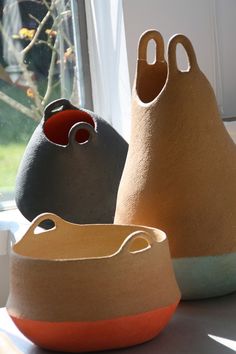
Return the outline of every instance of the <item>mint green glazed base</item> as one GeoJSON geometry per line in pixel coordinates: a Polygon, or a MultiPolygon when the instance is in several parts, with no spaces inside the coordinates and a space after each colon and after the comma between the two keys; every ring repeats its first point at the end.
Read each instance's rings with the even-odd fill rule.
{"type": "Polygon", "coordinates": [[[173,264],[177,281],[182,295],[182,300],[190,300],[213,297],[225,295],[236,291],[236,253],[231,253],[223,255],[209,256],[183,258],[177,258],[173,259],[173,264]]]}

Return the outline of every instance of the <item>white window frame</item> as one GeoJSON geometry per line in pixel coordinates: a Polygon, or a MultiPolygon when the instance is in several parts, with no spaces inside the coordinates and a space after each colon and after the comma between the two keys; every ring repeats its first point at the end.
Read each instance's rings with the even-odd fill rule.
{"type": "Polygon", "coordinates": [[[88,39],[93,98],[94,111],[107,121],[128,141],[130,132],[130,109],[131,91],[129,75],[124,23],[122,0],[106,0],[102,1],[90,0],[85,2],[86,8],[88,39]]]}

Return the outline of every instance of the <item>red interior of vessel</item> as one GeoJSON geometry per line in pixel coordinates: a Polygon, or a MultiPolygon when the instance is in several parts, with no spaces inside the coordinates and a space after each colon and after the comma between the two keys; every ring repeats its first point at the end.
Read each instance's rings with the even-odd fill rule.
{"type": "MultiPolygon", "coordinates": [[[[67,145],[69,141],[68,140],[68,135],[70,130],[73,125],[79,122],[84,122],[88,123],[94,127],[95,125],[93,118],[87,113],[83,111],[79,110],[64,110],[54,114],[49,118],[48,118],[44,124],[44,132],[48,139],[53,142],[59,144],[63,145],[67,145]]],[[[79,143],[83,143],[89,139],[89,132],[85,129],[79,129],[76,134],[76,141],[79,143]]]]}

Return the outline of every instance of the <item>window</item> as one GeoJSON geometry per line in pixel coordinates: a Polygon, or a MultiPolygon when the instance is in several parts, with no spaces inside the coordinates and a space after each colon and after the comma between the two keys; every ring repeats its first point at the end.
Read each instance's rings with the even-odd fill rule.
{"type": "Polygon", "coordinates": [[[69,99],[76,106],[80,105],[88,109],[92,108],[90,77],[86,33],[85,6],[83,0],[3,0],[0,6],[0,208],[6,208],[14,198],[14,186],[17,169],[26,145],[43,114],[44,108],[50,101],[62,97],[69,99]]]}

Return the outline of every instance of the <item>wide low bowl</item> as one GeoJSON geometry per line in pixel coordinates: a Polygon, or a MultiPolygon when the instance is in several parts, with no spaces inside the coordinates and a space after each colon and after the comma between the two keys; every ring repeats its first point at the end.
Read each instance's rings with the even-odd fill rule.
{"type": "Polygon", "coordinates": [[[236,253],[228,253],[228,254],[205,256],[179,258],[173,259],[173,264],[177,281],[180,289],[183,300],[189,300],[207,298],[225,295],[236,291],[236,253]]]}
{"type": "Polygon", "coordinates": [[[11,257],[10,295],[7,304],[8,312],[14,322],[23,334],[36,344],[47,349],[68,352],[80,352],[100,350],[124,347],[144,342],[154,337],[166,326],[175,310],[180,298],[180,294],[175,278],[169,251],[168,242],[164,233],[157,229],[131,225],[79,225],[66,222],[54,214],[42,214],[34,220],[22,240],[13,246],[11,257]],[[54,228],[39,233],[37,226],[46,220],[54,222],[54,228]]]}

